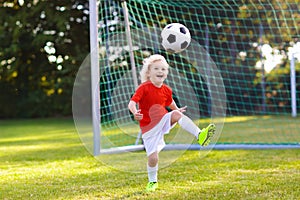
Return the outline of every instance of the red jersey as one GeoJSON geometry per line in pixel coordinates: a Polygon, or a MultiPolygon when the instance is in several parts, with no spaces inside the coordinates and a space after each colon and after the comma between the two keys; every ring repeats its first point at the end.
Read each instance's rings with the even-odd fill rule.
{"type": "Polygon", "coordinates": [[[147,132],[155,126],[168,111],[167,111],[166,107],[170,105],[173,101],[172,96],[172,90],[168,85],[164,84],[159,88],[154,85],[153,85],[151,81],[147,81],[147,82],[142,83],[137,89],[135,93],[132,97],[131,100],[135,102],[139,105],[139,109],[141,110],[141,114],[143,114],[143,118],[139,121],[142,132],[143,133],[147,132]]]}

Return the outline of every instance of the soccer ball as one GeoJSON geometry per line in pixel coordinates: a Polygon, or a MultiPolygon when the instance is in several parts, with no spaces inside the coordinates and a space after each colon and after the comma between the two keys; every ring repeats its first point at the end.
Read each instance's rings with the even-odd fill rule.
{"type": "Polygon", "coordinates": [[[191,40],[191,36],[189,30],[183,25],[179,23],[173,23],[169,24],[163,29],[161,33],[162,41],[162,45],[166,51],[173,53],[178,53],[186,49],[189,45],[191,40]]]}

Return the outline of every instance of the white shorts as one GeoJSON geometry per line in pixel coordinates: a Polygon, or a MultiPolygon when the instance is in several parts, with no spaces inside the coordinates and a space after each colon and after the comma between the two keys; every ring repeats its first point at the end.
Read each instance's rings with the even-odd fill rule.
{"type": "Polygon", "coordinates": [[[142,136],[147,155],[148,156],[157,151],[159,153],[165,146],[164,135],[169,133],[169,131],[177,124],[175,124],[171,126],[171,115],[173,111],[164,115],[163,117],[157,125],[150,130],[143,134],[142,136]]]}

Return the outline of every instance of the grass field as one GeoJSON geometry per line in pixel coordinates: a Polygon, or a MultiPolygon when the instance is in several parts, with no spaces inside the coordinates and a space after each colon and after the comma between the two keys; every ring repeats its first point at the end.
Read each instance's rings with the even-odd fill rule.
{"type": "MultiPolygon", "coordinates": [[[[281,116],[271,116],[267,115],[265,116],[241,116],[227,117],[223,119],[213,119],[212,121],[217,124],[217,128],[224,125],[223,129],[219,130],[222,133],[218,139],[217,143],[228,143],[232,144],[236,143],[257,144],[291,144],[300,143],[300,117],[293,118],[289,115],[281,116]]],[[[120,145],[130,145],[135,143],[136,137],[139,130],[138,126],[133,127],[131,124],[127,126],[123,126],[121,130],[117,126],[104,127],[103,130],[104,135],[117,146],[120,145]],[[121,137],[124,140],[120,140],[121,137]]],[[[177,134],[178,139],[174,143],[190,143],[195,138],[188,133],[182,134],[177,132],[179,126],[176,126],[171,133],[165,136],[167,142],[170,142],[174,137],[177,134]]],[[[206,127],[211,121],[210,117],[209,119],[202,119],[194,122],[201,127],[206,127]]],[[[110,148],[110,143],[106,141],[101,145],[105,148],[110,148]]],[[[91,133],[90,135],[91,139],[93,137],[91,133]]]]}
{"type": "MultiPolygon", "coordinates": [[[[187,200],[194,199],[244,199],[300,199],[300,149],[262,150],[234,150],[220,151],[214,150],[200,160],[197,151],[187,151],[176,161],[159,172],[159,190],[153,193],[144,193],[144,188],[147,182],[147,173],[130,173],[116,170],[100,162],[88,153],[82,144],[75,129],[72,119],[37,119],[35,120],[18,120],[0,121],[0,199],[91,199],[183,199],[187,200]]],[[[224,130],[230,132],[231,127],[225,124],[224,130]]],[[[248,125],[241,123],[244,133],[248,125]]]]}

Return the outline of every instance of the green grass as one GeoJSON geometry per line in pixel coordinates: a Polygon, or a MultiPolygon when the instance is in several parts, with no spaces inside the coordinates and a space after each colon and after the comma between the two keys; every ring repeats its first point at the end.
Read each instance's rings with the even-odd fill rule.
{"type": "Polygon", "coordinates": [[[300,143],[300,136],[299,132],[300,126],[300,117],[295,118],[288,115],[289,116],[253,116],[231,117],[227,117],[225,120],[225,125],[220,138],[218,142],[223,143],[278,143],[300,143]]]}
{"type": "MultiPolygon", "coordinates": [[[[221,134],[216,143],[237,143],[258,144],[256,143],[265,144],[291,144],[300,143],[300,117],[291,117],[290,115],[282,116],[240,116],[228,117],[221,119],[202,119],[194,122],[202,128],[207,126],[211,121],[217,125],[217,132],[221,134]],[[224,122],[223,130],[221,128],[224,122]]],[[[122,127],[121,129],[113,125],[102,128],[104,135],[117,146],[119,145],[124,146],[134,144],[139,130],[138,126],[127,125],[122,127]]],[[[194,143],[197,143],[193,136],[187,133],[182,134],[183,131],[180,130],[178,124],[169,134],[165,136],[166,142],[177,143],[191,143],[194,139],[194,143]],[[175,141],[173,140],[174,136],[179,137],[175,141]]],[[[102,146],[105,148],[110,148],[111,144],[105,141],[102,146]]],[[[92,137],[91,133],[90,137],[92,137]]]]}
{"type": "MultiPolygon", "coordinates": [[[[171,199],[183,199],[187,200],[194,199],[263,199],[300,199],[299,185],[300,177],[300,149],[270,150],[245,150],[211,151],[204,157],[199,158],[199,151],[187,151],[173,163],[159,171],[159,190],[153,193],[145,193],[144,189],[147,182],[147,173],[133,173],[120,171],[108,166],[91,156],[83,146],[77,134],[72,119],[37,119],[35,120],[18,120],[0,121],[0,199],[50,199],[171,199]]],[[[237,121],[232,127],[240,126],[244,127],[243,132],[247,132],[247,125],[237,121]]],[[[224,131],[231,131],[231,122],[225,122],[224,131]]]]}

